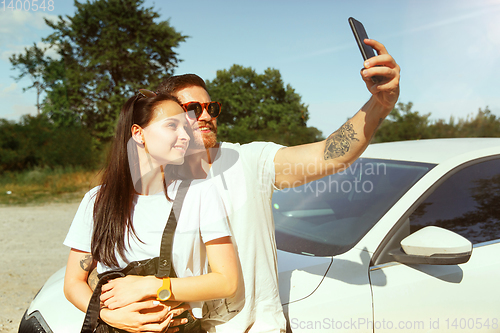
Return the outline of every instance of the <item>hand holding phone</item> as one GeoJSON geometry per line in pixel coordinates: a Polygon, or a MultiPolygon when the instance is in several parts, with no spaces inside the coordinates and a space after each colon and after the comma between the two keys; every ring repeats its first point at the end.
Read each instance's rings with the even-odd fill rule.
{"type": "MultiPolygon", "coordinates": [[[[364,43],[364,40],[369,38],[368,37],[364,27],[362,23],[351,17],[348,20],[356,41],[364,60],[366,60],[375,56],[374,49],[370,46],[364,43]]],[[[378,83],[382,81],[384,77],[379,76],[375,76],[370,79],[375,83],[378,83]]]]}

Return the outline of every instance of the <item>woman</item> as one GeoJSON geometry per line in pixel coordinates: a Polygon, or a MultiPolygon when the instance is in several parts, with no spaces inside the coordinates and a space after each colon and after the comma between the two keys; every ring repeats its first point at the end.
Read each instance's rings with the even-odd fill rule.
{"type": "MultiPolygon", "coordinates": [[[[123,268],[130,262],[159,256],[162,234],[180,182],[176,177],[183,162],[190,138],[187,132],[188,126],[185,113],[175,97],[141,90],[138,95],[129,99],[121,110],[115,136],[101,185],[88,192],[79,207],[64,244],[71,248],[64,283],[64,291],[68,300],[85,313],[92,293],[87,281],[90,267],[96,262],[99,274],[111,269],[123,268]]],[[[238,282],[238,271],[236,255],[231,240],[222,203],[213,185],[207,181],[193,181],[186,195],[173,240],[172,263],[178,278],[170,278],[171,301],[196,302],[230,297],[235,293],[238,282]],[[207,264],[212,270],[207,274],[207,264]]],[[[128,276],[117,280],[126,279],[127,293],[115,291],[124,284],[110,282],[104,286],[101,300],[105,308],[115,309],[146,299],[155,298],[164,281],[153,276],[143,277],[128,276]]],[[[200,304],[192,303],[193,309],[200,309],[200,304]]]]}

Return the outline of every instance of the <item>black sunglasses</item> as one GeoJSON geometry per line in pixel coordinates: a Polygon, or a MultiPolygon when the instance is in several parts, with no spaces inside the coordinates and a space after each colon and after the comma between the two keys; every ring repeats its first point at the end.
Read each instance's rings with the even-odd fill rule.
{"type": "Polygon", "coordinates": [[[220,115],[221,109],[221,103],[213,101],[205,103],[195,102],[190,102],[182,104],[181,105],[188,114],[189,117],[193,119],[198,119],[202,114],[204,109],[206,109],[211,118],[216,118],[220,115]],[[196,118],[192,117],[193,113],[196,118]]]}

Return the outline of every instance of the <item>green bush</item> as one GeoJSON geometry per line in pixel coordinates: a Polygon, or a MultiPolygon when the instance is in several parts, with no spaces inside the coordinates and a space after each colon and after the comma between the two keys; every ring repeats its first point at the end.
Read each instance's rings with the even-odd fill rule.
{"type": "Polygon", "coordinates": [[[383,142],[440,138],[486,137],[500,137],[500,118],[494,115],[487,106],[484,110],[480,108],[475,116],[468,116],[464,119],[460,118],[451,117],[448,122],[442,119],[435,121],[430,120],[431,113],[421,114],[417,111],[412,111],[413,102],[406,103],[398,103],[376,133],[373,139],[374,143],[379,142],[383,142]]]}
{"type": "Polygon", "coordinates": [[[100,161],[100,152],[94,147],[93,140],[89,133],[82,128],[77,126],[56,127],[45,115],[38,116],[24,116],[19,123],[0,119],[0,172],[11,171],[19,171],[41,167],[73,167],[80,166],[86,168],[94,168],[100,161]]]}

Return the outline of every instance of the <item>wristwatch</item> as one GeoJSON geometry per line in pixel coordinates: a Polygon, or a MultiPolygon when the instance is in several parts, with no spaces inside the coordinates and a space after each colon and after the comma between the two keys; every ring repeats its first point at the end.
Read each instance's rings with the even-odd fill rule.
{"type": "Polygon", "coordinates": [[[157,294],[157,300],[160,301],[166,301],[170,298],[172,294],[171,291],[171,286],[170,279],[168,276],[167,278],[163,278],[163,285],[158,289],[157,294]]]}

